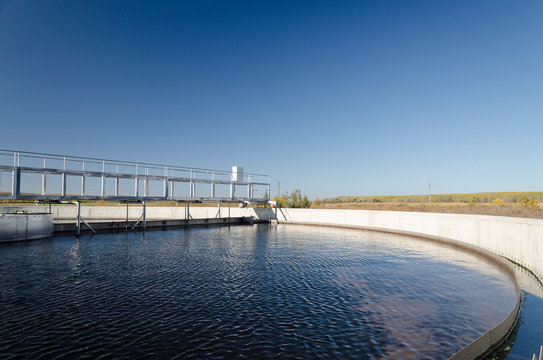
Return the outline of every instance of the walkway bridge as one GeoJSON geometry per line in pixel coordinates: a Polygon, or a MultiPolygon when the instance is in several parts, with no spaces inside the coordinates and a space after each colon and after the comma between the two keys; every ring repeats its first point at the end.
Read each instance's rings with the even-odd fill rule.
{"type": "Polygon", "coordinates": [[[232,171],[226,171],[136,162],[18,151],[0,149],[0,199],[13,200],[46,200],[50,201],[75,200],[151,201],[208,202],[232,202],[265,203],[269,200],[270,188],[269,175],[244,173],[242,168],[233,167],[232,171]]]}
{"type": "MultiPolygon", "coordinates": [[[[38,202],[71,202],[78,205],[80,200],[93,200],[116,201],[123,203],[136,202],[143,203],[143,227],[145,227],[145,203],[149,201],[168,201],[183,202],[189,215],[189,204],[196,202],[225,203],[264,204],[268,202],[270,191],[270,175],[248,173],[244,173],[242,168],[234,166],[231,171],[226,171],[148,163],[30,152],[0,149],[0,200],[34,200],[38,202]]],[[[78,214],[78,233],[80,219],[78,214]]]]}

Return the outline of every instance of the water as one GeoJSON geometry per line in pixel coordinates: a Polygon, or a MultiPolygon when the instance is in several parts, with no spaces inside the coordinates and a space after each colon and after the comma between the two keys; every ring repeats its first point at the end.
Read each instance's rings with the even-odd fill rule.
{"type": "Polygon", "coordinates": [[[255,225],[217,228],[202,228],[84,236],[77,240],[71,237],[55,237],[47,240],[0,245],[0,357],[49,358],[262,358],[285,357],[291,358],[424,359],[445,359],[505,318],[515,303],[515,284],[503,271],[481,258],[444,245],[401,236],[359,231],[312,227],[255,225]]]}
{"type": "Polygon", "coordinates": [[[511,360],[532,360],[533,353],[539,354],[539,349],[543,342],[543,286],[533,275],[524,269],[518,266],[514,266],[516,275],[522,291],[522,299],[520,313],[517,324],[509,338],[497,349],[487,356],[486,360],[500,360],[504,359],[511,360]]]}

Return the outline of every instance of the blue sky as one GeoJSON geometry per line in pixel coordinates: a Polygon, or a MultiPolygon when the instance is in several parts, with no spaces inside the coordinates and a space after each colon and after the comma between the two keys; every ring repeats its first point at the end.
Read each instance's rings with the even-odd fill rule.
{"type": "Polygon", "coordinates": [[[434,193],[543,190],[543,0],[511,1],[194,1],[190,2],[118,1],[50,1],[0,0],[0,100],[1,148],[225,169],[237,164],[252,172],[272,174],[272,189],[280,179],[282,191],[299,188],[311,198],[346,195],[422,194],[430,181],[434,193]]]}

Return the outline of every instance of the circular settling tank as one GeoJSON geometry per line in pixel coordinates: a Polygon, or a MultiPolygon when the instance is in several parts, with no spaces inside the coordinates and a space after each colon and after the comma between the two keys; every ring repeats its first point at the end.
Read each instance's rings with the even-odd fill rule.
{"type": "Polygon", "coordinates": [[[501,322],[514,307],[517,295],[514,282],[507,272],[487,259],[445,244],[403,236],[355,230],[285,225],[255,225],[230,227],[106,234],[79,238],[59,237],[27,243],[2,244],[0,255],[0,319],[0,355],[32,358],[72,357],[143,358],[269,358],[273,357],[326,358],[446,359],[501,322]]]}

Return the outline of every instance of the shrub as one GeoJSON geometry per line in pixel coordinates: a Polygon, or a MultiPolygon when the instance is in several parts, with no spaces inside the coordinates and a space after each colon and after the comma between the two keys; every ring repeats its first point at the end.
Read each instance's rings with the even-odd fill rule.
{"type": "Polygon", "coordinates": [[[281,207],[292,208],[309,208],[311,204],[305,195],[302,196],[300,189],[296,189],[291,193],[285,193],[277,199],[278,203],[278,207],[283,208],[281,207]]]}
{"type": "Polygon", "coordinates": [[[518,202],[522,208],[529,209],[533,209],[538,207],[538,201],[533,199],[529,199],[528,197],[524,196],[524,197],[518,200],[518,202]]]}
{"type": "Polygon", "coordinates": [[[504,205],[504,201],[498,198],[495,199],[491,202],[496,205],[504,205]]]}

